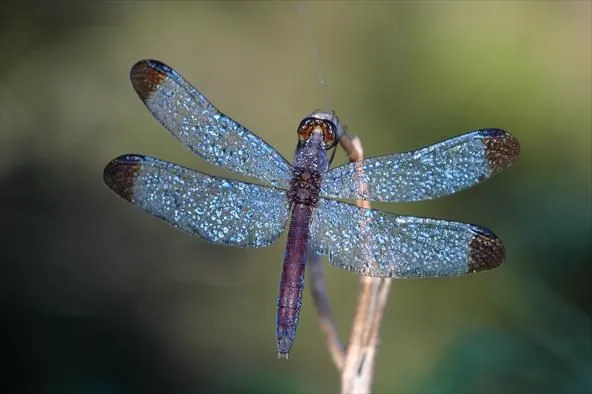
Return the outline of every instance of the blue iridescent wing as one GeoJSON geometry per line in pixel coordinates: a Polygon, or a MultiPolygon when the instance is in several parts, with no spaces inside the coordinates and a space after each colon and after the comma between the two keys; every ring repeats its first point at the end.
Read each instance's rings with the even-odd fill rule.
{"type": "Polygon", "coordinates": [[[280,187],[288,187],[291,173],[291,166],[277,151],[247,129],[219,111],[197,90],[192,86],[177,72],[163,63],[153,60],[142,60],[133,66],[130,73],[131,82],[138,95],[155,118],[182,143],[197,155],[214,164],[234,172],[253,177],[280,187]]]}
{"type": "Polygon", "coordinates": [[[332,265],[367,276],[399,278],[446,276],[455,276],[494,268],[501,264],[505,254],[504,248],[500,240],[489,230],[475,225],[436,219],[395,215],[372,209],[364,209],[347,203],[320,198],[319,206],[313,213],[311,221],[311,237],[313,250],[319,254],[328,255],[332,265]]]}
{"type": "Polygon", "coordinates": [[[322,196],[336,198],[361,199],[390,202],[407,202],[433,199],[452,194],[487,180],[513,163],[518,157],[520,148],[517,139],[507,132],[499,129],[484,129],[467,133],[415,151],[370,158],[358,163],[351,163],[334,168],[325,174],[321,192],[322,196]]]}
{"type": "Polygon", "coordinates": [[[166,222],[179,229],[214,243],[244,247],[263,247],[271,244],[282,234],[288,216],[289,206],[285,191],[257,185],[210,176],[164,161],[140,155],[125,155],[112,160],[104,169],[104,182],[118,195],[136,205],[144,211],[166,222]]]}

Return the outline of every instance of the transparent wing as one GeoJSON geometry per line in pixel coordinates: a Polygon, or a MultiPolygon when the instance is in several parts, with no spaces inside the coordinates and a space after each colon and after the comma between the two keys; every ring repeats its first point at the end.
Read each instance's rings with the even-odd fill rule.
{"type": "Polygon", "coordinates": [[[272,244],[281,234],[285,226],[288,213],[288,204],[285,192],[277,189],[210,176],[158,159],[137,155],[125,155],[112,160],[104,169],[104,182],[118,195],[136,205],[146,212],[161,219],[179,229],[214,243],[244,247],[263,247],[272,244]]]}
{"type": "Polygon", "coordinates": [[[519,142],[508,132],[498,129],[484,129],[474,131],[415,151],[370,158],[358,163],[351,163],[331,169],[323,176],[324,180],[321,190],[321,196],[336,198],[361,199],[390,202],[406,202],[432,199],[448,195],[470,187],[486,180],[503,170],[515,161],[519,154],[519,142]]]}
{"type": "Polygon", "coordinates": [[[219,111],[197,90],[186,81],[175,70],[160,62],[153,60],[142,60],[133,66],[130,73],[132,85],[151,113],[162,125],[193,152],[209,162],[237,173],[253,177],[270,183],[275,186],[287,187],[290,179],[290,164],[273,148],[251,132],[219,111]]]}
{"type": "Polygon", "coordinates": [[[372,209],[364,209],[347,203],[331,200],[321,199],[318,207],[313,213],[311,224],[311,236],[313,249],[316,253],[328,255],[331,263],[340,268],[368,276],[395,278],[446,276],[461,275],[493,268],[501,264],[505,254],[501,241],[489,230],[475,225],[427,218],[400,216],[372,209]]]}

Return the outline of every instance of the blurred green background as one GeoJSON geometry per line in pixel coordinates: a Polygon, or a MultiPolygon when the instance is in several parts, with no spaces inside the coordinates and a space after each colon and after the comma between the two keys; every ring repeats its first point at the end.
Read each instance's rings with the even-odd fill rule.
{"type": "MultiPolygon", "coordinates": [[[[2,266],[2,352],[10,367],[3,369],[2,392],[53,393],[338,392],[340,380],[325,348],[309,292],[305,294],[301,322],[290,360],[276,360],[275,308],[285,237],[269,249],[245,250],[213,246],[175,230],[123,202],[102,184],[102,169],[110,159],[127,152],[144,153],[220,175],[229,175],[192,155],[156,123],[135,94],[128,80],[129,69],[138,59],[157,58],[176,68],[220,109],[248,127],[290,159],[296,145],[295,129],[303,116],[317,108],[335,110],[351,133],[361,136],[367,156],[414,149],[476,128],[499,127],[512,131],[523,149],[517,164],[485,184],[444,199],[425,203],[375,205],[392,212],[453,219],[481,224],[494,230],[506,244],[508,260],[497,271],[460,278],[393,282],[376,363],[374,391],[388,393],[592,393],[591,296],[592,255],[591,236],[591,3],[587,1],[376,2],[310,3],[300,12],[297,2],[101,2],[37,0],[5,3],[0,16],[0,259],[2,266]],[[318,82],[318,63],[328,84],[326,89],[318,82]]],[[[356,302],[358,277],[327,266],[327,287],[342,338],[347,339],[356,302]]],[[[339,151],[336,162],[346,161],[339,151]]]]}

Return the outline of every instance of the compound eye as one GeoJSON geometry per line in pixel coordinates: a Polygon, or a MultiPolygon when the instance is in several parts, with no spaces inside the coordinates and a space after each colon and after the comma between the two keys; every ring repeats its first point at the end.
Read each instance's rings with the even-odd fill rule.
{"type": "Polygon", "coordinates": [[[308,141],[313,133],[321,133],[322,137],[323,148],[327,150],[336,145],[338,139],[337,128],[335,124],[328,120],[311,117],[307,118],[303,119],[299,126],[297,131],[299,139],[302,142],[308,141]]]}
{"type": "Polygon", "coordinates": [[[299,140],[303,142],[308,140],[313,132],[314,126],[316,119],[312,118],[306,118],[301,121],[301,122],[297,130],[297,135],[298,133],[299,140]]]}
{"type": "Polygon", "coordinates": [[[323,136],[323,142],[327,150],[331,148],[336,145],[337,141],[337,132],[336,127],[334,123],[330,121],[324,121],[322,126],[323,136]]]}

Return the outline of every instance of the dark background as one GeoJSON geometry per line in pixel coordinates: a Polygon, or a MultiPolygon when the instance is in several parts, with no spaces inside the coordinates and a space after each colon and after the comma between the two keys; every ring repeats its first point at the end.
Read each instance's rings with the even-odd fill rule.
{"type": "MultiPolygon", "coordinates": [[[[520,141],[523,153],[515,166],[481,186],[437,201],[414,204],[380,204],[375,206],[397,213],[439,217],[477,223],[493,229],[505,242],[508,259],[497,271],[461,278],[393,282],[376,363],[374,391],[414,393],[583,393],[592,391],[590,276],[592,272],[590,183],[591,173],[591,3],[538,1],[314,3],[299,11],[297,2],[218,3],[162,2],[90,2],[69,0],[6,3],[0,13],[0,242],[2,307],[1,346],[5,364],[0,391],[8,393],[62,393],[337,392],[339,379],[324,346],[310,295],[307,290],[297,337],[289,362],[276,360],[275,305],[285,237],[268,249],[244,250],[214,246],[182,234],[125,203],[102,185],[102,169],[111,158],[127,152],[145,153],[216,174],[230,175],[194,157],[156,123],[137,97],[128,80],[130,65],[143,58],[159,58],[177,69],[223,111],[247,126],[290,159],[296,142],[295,129],[302,117],[316,108],[335,109],[352,134],[361,136],[367,156],[414,149],[476,128],[498,127],[510,130],[520,141]],[[318,82],[318,63],[327,81],[326,89],[318,82]]],[[[327,266],[327,286],[342,337],[347,338],[356,301],[358,278],[327,266]]]]}

